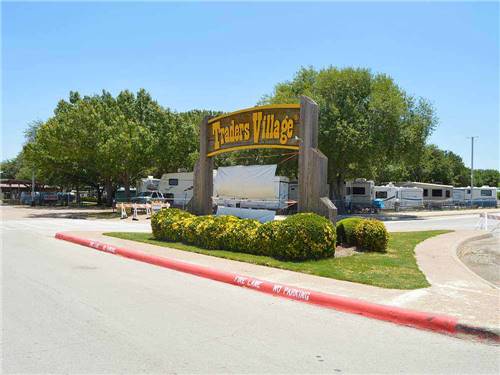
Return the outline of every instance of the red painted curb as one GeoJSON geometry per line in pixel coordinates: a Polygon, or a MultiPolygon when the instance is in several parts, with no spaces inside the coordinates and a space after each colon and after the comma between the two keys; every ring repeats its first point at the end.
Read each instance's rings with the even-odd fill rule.
{"type": "Polygon", "coordinates": [[[459,333],[457,329],[457,319],[447,316],[408,310],[395,307],[380,305],[353,299],[265,281],[246,276],[228,272],[148,254],[87,239],[60,233],[56,233],[56,238],[92,248],[101,251],[113,254],[194,275],[251,289],[276,296],[356,314],[372,318],[391,322],[399,324],[442,333],[455,334],[459,333]]]}

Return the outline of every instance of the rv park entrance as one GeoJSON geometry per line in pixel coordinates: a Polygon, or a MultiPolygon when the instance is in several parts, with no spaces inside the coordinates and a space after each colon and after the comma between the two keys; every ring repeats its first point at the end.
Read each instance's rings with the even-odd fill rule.
{"type": "Polygon", "coordinates": [[[191,209],[193,213],[200,215],[212,214],[213,176],[213,157],[223,153],[251,149],[285,149],[298,151],[299,155],[298,166],[298,212],[314,212],[335,221],[336,208],[329,198],[329,190],[327,182],[328,159],[318,148],[318,105],[308,97],[302,96],[299,104],[286,104],[255,107],[241,110],[215,117],[205,117],[200,125],[200,156],[196,163],[194,171],[193,196],[191,209]]]}

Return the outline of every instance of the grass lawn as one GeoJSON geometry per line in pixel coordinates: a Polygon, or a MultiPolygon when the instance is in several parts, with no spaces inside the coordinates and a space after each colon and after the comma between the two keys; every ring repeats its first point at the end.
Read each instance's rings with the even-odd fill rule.
{"type": "Polygon", "coordinates": [[[315,261],[289,262],[277,260],[271,257],[232,252],[223,250],[208,250],[193,246],[180,243],[159,241],[154,239],[151,233],[140,233],[118,232],[104,233],[108,236],[166,247],[234,260],[289,270],[326,277],[393,289],[414,289],[426,287],[430,285],[417,265],[414,253],[414,249],[417,244],[430,237],[449,232],[450,231],[433,231],[407,232],[391,233],[387,253],[361,253],[348,257],[324,259],[315,261]]]}

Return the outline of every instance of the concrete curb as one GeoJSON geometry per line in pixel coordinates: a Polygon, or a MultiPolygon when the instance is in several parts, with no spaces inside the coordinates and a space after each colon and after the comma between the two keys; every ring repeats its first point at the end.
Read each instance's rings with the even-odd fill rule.
{"type": "Polygon", "coordinates": [[[409,310],[396,307],[381,305],[358,300],[270,282],[243,275],[232,273],[194,264],[153,255],[138,251],[110,245],[104,243],[62,233],[56,233],[55,238],[92,248],[96,250],[132,259],[170,269],[250,289],[278,297],[304,302],[345,312],[357,314],[367,317],[440,333],[461,336],[473,337],[498,343],[500,339],[498,332],[490,329],[460,324],[456,318],[448,316],[409,310]]]}

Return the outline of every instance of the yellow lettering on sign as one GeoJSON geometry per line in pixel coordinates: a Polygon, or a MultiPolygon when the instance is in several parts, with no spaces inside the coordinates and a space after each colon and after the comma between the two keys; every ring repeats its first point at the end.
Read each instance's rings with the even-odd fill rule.
{"type": "Polygon", "coordinates": [[[214,138],[214,150],[218,150],[220,148],[219,135],[220,127],[220,123],[219,121],[212,123],[212,131],[214,138]]]}
{"type": "Polygon", "coordinates": [[[249,123],[245,123],[244,126],[244,140],[246,141],[250,139],[250,125],[249,123]]]}
{"type": "Polygon", "coordinates": [[[254,143],[257,144],[259,140],[261,126],[262,118],[262,112],[257,112],[252,114],[253,128],[254,143]]]}
{"type": "Polygon", "coordinates": [[[294,133],[295,121],[298,121],[298,116],[292,117],[285,116],[284,119],[278,115],[273,113],[267,114],[261,111],[256,111],[251,114],[251,122],[246,122],[236,119],[231,119],[223,126],[220,120],[211,123],[213,140],[213,152],[217,151],[217,154],[224,151],[220,149],[233,149],[241,147],[245,147],[245,145],[239,145],[237,143],[246,142],[246,147],[251,148],[271,147],[278,148],[294,148],[298,146],[288,144],[294,133]]]}

